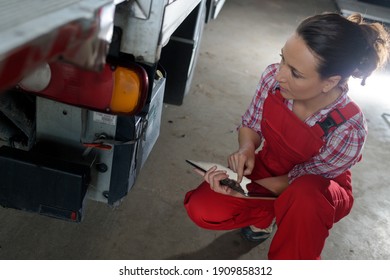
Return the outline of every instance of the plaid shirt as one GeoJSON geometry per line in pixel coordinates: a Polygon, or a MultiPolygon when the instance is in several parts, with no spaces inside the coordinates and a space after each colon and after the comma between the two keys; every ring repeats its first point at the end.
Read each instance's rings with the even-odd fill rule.
{"type": "MultiPolygon", "coordinates": [[[[363,113],[359,112],[327,135],[324,146],[321,148],[320,153],[303,163],[295,166],[288,174],[290,183],[295,179],[303,175],[310,174],[320,175],[327,178],[334,178],[346,171],[359,161],[367,134],[367,125],[363,113]]],[[[242,126],[248,127],[256,131],[262,139],[261,123],[264,101],[268,95],[269,90],[277,88],[280,84],[274,79],[279,67],[279,63],[268,66],[262,75],[255,94],[249,107],[242,117],[242,126]]],[[[347,94],[349,86],[345,85],[341,96],[331,104],[317,112],[305,120],[306,125],[313,126],[318,121],[325,119],[330,111],[336,108],[342,108],[351,101],[347,94]]],[[[291,111],[293,106],[293,100],[285,100],[285,104],[291,111]]]]}

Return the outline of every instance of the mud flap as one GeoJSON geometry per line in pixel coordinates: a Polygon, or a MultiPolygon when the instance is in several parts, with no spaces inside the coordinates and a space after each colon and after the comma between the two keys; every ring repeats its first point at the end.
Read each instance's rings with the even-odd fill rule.
{"type": "Polygon", "coordinates": [[[75,222],[80,222],[82,219],[82,214],[83,204],[89,180],[90,169],[87,165],[63,161],[56,159],[50,157],[34,151],[28,152],[4,146],[0,148],[0,204],[4,207],[18,209],[75,222]]]}

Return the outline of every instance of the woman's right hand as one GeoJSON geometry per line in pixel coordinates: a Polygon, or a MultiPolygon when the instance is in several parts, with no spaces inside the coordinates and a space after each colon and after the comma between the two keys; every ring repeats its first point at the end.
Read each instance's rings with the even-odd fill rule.
{"type": "Polygon", "coordinates": [[[228,160],[229,168],[236,172],[238,176],[237,177],[237,181],[240,183],[242,180],[243,176],[246,176],[251,174],[253,170],[255,163],[255,151],[252,149],[246,148],[242,148],[237,151],[229,156],[228,160]]]}

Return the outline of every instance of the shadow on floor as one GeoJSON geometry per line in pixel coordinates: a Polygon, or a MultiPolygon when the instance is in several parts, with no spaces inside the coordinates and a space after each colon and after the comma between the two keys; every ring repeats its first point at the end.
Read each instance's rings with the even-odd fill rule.
{"type": "Polygon", "coordinates": [[[254,247],[259,246],[257,243],[250,242],[242,239],[240,235],[239,231],[231,231],[220,236],[207,246],[200,250],[195,252],[185,254],[181,254],[173,256],[167,259],[174,260],[232,260],[239,259],[243,255],[251,251],[254,247]]]}

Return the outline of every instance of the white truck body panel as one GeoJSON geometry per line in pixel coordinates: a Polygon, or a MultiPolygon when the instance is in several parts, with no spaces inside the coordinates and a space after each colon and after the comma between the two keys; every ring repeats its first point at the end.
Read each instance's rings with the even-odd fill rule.
{"type": "Polygon", "coordinates": [[[160,57],[161,49],[168,41],[170,37],[176,29],[194,8],[199,4],[201,0],[189,1],[177,0],[173,1],[163,0],[159,1],[143,0],[138,0],[134,3],[124,3],[118,7],[115,19],[115,25],[121,27],[124,31],[121,49],[122,52],[134,55],[137,61],[148,63],[154,63],[158,61],[160,57]]]}
{"type": "Polygon", "coordinates": [[[123,1],[103,0],[65,0],[61,1],[53,0],[48,1],[42,0],[0,0],[0,91],[16,82],[17,82],[35,68],[44,62],[50,61],[60,56],[80,66],[94,70],[100,70],[105,63],[105,59],[112,35],[115,5],[123,1]],[[5,77],[10,77],[7,81],[5,77]]]}

